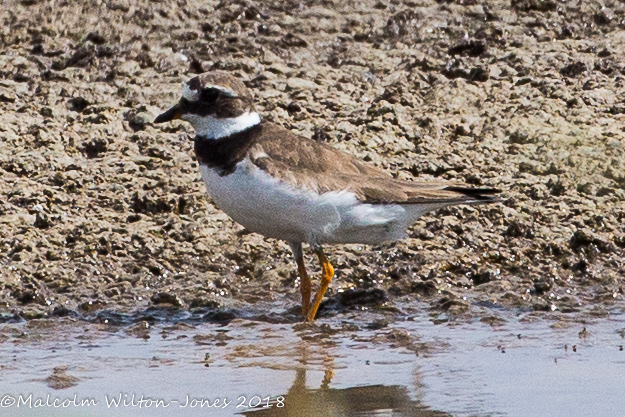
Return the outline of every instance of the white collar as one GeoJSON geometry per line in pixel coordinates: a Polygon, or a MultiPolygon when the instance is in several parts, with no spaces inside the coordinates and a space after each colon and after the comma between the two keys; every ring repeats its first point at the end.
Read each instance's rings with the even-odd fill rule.
{"type": "Polygon", "coordinates": [[[207,139],[217,139],[229,136],[247,129],[260,123],[261,119],[257,112],[249,111],[235,118],[215,118],[211,116],[200,116],[192,114],[187,114],[183,116],[183,120],[188,121],[195,129],[196,135],[200,136],[207,139]]]}

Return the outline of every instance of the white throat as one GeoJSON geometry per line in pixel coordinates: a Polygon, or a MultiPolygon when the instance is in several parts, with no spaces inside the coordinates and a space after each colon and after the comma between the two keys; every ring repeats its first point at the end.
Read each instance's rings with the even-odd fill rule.
{"type": "Polygon", "coordinates": [[[229,136],[247,129],[260,123],[261,119],[257,112],[249,111],[237,117],[220,119],[210,116],[200,116],[192,114],[187,114],[183,116],[183,120],[188,121],[194,128],[197,135],[207,139],[216,139],[229,136]]]}

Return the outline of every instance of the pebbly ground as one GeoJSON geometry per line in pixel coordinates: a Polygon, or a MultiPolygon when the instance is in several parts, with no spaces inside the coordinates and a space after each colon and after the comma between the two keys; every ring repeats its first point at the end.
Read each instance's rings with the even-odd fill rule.
{"type": "MultiPolygon", "coordinates": [[[[192,131],[186,124],[152,125],[152,119],[178,99],[181,82],[211,68],[230,71],[245,81],[257,99],[257,110],[267,119],[351,153],[403,179],[446,180],[504,189],[501,203],[485,206],[448,208],[425,216],[410,229],[410,239],[377,247],[346,245],[326,248],[337,274],[320,317],[364,307],[378,309],[381,315],[402,315],[416,300],[440,317],[471,315],[470,305],[510,311],[550,311],[598,316],[623,311],[625,264],[625,60],[625,4],[618,1],[493,0],[325,1],[68,1],[6,0],[0,8],[0,321],[15,321],[58,316],[93,318],[149,311],[203,315],[208,320],[226,320],[248,314],[263,316],[267,305],[282,306],[289,312],[272,309],[275,320],[296,320],[299,291],[295,265],[286,244],[247,232],[221,212],[206,194],[192,150],[192,131]]],[[[320,271],[313,256],[308,256],[309,271],[320,271]]]]}

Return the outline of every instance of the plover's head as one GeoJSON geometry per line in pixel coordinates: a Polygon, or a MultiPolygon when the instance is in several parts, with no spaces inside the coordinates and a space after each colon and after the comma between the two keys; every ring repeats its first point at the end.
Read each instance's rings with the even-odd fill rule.
{"type": "Polygon", "coordinates": [[[155,119],[154,123],[161,123],[177,119],[188,121],[194,128],[198,136],[209,139],[221,138],[246,129],[259,123],[261,119],[254,109],[252,96],[242,82],[224,71],[214,71],[197,76],[184,83],[182,90],[182,97],[178,103],[155,119]]]}

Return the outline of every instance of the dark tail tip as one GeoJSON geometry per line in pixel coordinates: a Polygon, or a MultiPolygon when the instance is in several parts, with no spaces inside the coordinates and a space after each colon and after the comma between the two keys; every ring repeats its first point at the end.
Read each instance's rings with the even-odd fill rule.
{"type": "Polygon", "coordinates": [[[444,188],[448,191],[458,192],[479,201],[496,201],[490,196],[492,195],[501,193],[501,190],[493,188],[469,188],[453,186],[444,188]]]}

